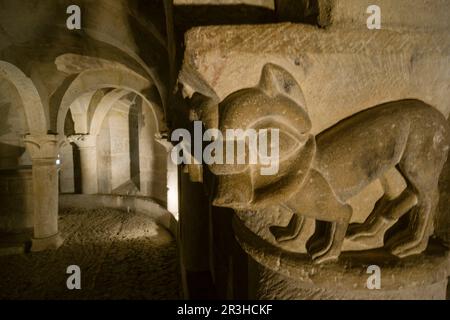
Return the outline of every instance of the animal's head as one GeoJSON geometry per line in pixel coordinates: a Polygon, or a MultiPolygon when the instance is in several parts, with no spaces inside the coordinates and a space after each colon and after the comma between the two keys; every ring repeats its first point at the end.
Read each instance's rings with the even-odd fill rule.
{"type": "Polygon", "coordinates": [[[245,132],[267,133],[265,141],[259,139],[256,151],[250,139],[246,139],[245,146],[245,164],[238,164],[238,147],[236,143],[233,155],[236,161],[231,164],[214,164],[209,166],[210,170],[218,177],[218,185],[213,205],[233,208],[238,210],[247,209],[257,209],[276,203],[280,203],[295,192],[301,184],[311,164],[315,151],[315,141],[311,133],[311,122],[306,109],[304,96],[297,82],[285,69],[273,64],[268,64],[264,66],[259,84],[255,87],[241,90],[230,95],[221,102],[215,112],[218,119],[213,121],[209,117],[209,124],[216,124],[225,140],[224,146],[229,146],[228,132],[239,129],[245,132]],[[253,163],[250,158],[251,152],[255,152],[259,155],[270,155],[264,163],[253,163]],[[261,140],[269,145],[262,147],[261,140]]]}

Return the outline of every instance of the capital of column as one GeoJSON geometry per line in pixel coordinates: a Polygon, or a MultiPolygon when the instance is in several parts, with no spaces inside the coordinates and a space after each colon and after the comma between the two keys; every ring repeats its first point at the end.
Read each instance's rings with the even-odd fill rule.
{"type": "Polygon", "coordinates": [[[60,147],[64,142],[61,140],[59,135],[46,134],[48,135],[27,135],[24,139],[25,144],[28,151],[33,161],[36,160],[49,160],[53,161],[57,159],[58,153],[60,147]]]}
{"type": "Polygon", "coordinates": [[[92,148],[96,147],[97,141],[97,137],[96,135],[86,134],[75,134],[77,135],[72,135],[67,138],[70,143],[72,143],[76,144],[78,148],[83,149],[88,148],[92,148]]]}

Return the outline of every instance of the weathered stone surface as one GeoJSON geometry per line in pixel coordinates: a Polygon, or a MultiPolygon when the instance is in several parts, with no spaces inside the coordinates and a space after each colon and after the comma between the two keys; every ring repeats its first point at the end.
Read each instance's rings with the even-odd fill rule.
{"type": "MultiPolygon", "coordinates": [[[[369,275],[363,272],[369,266],[366,264],[352,270],[349,272],[360,273],[359,277],[349,277],[349,274],[340,274],[338,270],[334,272],[328,272],[321,270],[315,271],[326,277],[333,279],[339,278],[340,279],[332,284],[347,283],[347,277],[355,286],[343,289],[334,287],[325,287],[315,283],[306,283],[271,270],[267,269],[263,266],[251,260],[250,265],[252,277],[251,281],[252,287],[251,297],[254,299],[267,300],[445,300],[447,283],[446,279],[435,282],[430,281],[427,279],[418,284],[410,286],[394,288],[383,290],[370,290],[366,288],[355,288],[366,282],[369,275]]],[[[440,261],[432,260],[427,264],[421,264],[415,267],[416,270],[421,270],[422,274],[419,275],[411,273],[411,279],[422,279],[424,273],[429,272],[440,272],[439,268],[434,265],[440,261]]],[[[389,277],[387,283],[394,283],[399,280],[399,276],[405,272],[411,272],[409,269],[403,270],[404,266],[397,266],[397,268],[388,269],[389,277]]],[[[384,277],[381,281],[384,283],[384,277]]]]}
{"type": "Polygon", "coordinates": [[[345,253],[337,264],[318,265],[310,262],[308,256],[289,253],[280,251],[274,246],[267,246],[238,220],[234,220],[233,226],[238,240],[242,247],[252,258],[249,268],[250,298],[257,299],[297,299],[302,300],[319,299],[332,299],[394,300],[427,299],[446,300],[447,278],[450,266],[447,251],[438,244],[433,244],[426,253],[405,259],[397,259],[383,250],[374,250],[363,254],[357,253],[345,253]],[[366,271],[371,264],[380,267],[381,273],[381,288],[376,290],[369,290],[366,285],[370,274],[366,271]]]}
{"type": "MultiPolygon", "coordinates": [[[[320,235],[321,241],[325,236],[325,245],[309,251],[317,262],[325,262],[339,257],[353,211],[348,201],[358,195],[376,180],[381,182],[384,194],[364,223],[349,230],[349,240],[360,241],[359,249],[370,249],[384,246],[382,238],[387,230],[396,224],[398,220],[412,209],[416,222],[411,222],[411,230],[390,243],[392,253],[401,257],[417,254],[425,250],[433,228],[438,198],[438,181],[450,147],[450,129],[442,114],[419,100],[404,100],[383,104],[361,112],[340,122],[331,128],[315,136],[310,134],[311,123],[301,88],[287,71],[274,64],[266,64],[263,69],[258,86],[237,91],[226,98],[218,105],[211,105],[199,111],[206,120],[205,125],[209,128],[217,128],[225,135],[226,129],[235,128],[244,130],[259,128],[277,128],[285,138],[278,142],[277,163],[278,171],[269,176],[259,172],[260,164],[210,165],[211,171],[218,176],[218,188],[213,204],[240,210],[240,216],[245,216],[247,210],[263,211],[251,217],[259,220],[261,215],[271,215],[275,221],[269,228],[278,243],[298,241],[299,235],[305,233],[303,216],[333,223],[330,235],[320,235]],[[398,170],[408,186],[404,191],[395,190],[396,181],[390,181],[398,170]],[[287,223],[276,213],[278,209],[264,210],[273,205],[291,213],[287,223]]],[[[299,250],[303,251],[309,238],[307,236],[299,250]]],[[[350,249],[358,249],[356,242],[350,249]]]]}
{"type": "Polygon", "coordinates": [[[380,0],[375,2],[370,0],[318,0],[319,16],[319,22],[322,26],[334,28],[346,28],[361,29],[366,27],[367,19],[371,13],[367,13],[367,8],[372,5],[376,5],[380,7],[381,13],[381,23],[382,29],[387,29],[403,31],[422,30],[429,30],[433,31],[440,30],[445,31],[450,26],[447,13],[450,9],[450,5],[448,1],[444,0],[429,1],[417,0],[398,0],[394,1],[386,0],[380,0]]]}
{"type": "Polygon", "coordinates": [[[421,100],[435,107],[447,117],[450,112],[446,99],[448,92],[449,75],[447,71],[447,60],[450,54],[450,36],[446,33],[426,33],[422,32],[402,33],[384,30],[373,32],[369,30],[331,30],[327,31],[308,26],[288,24],[277,25],[212,27],[202,27],[193,29],[187,33],[187,49],[185,55],[183,68],[179,78],[184,87],[185,96],[191,96],[195,92],[220,101],[232,93],[244,88],[249,88],[257,85],[264,65],[268,63],[274,63],[284,68],[297,80],[304,94],[312,125],[312,133],[316,134],[357,112],[385,102],[408,98],[421,100]]]}
{"type": "MultiPolygon", "coordinates": [[[[329,5],[329,26],[326,30],[300,25],[287,24],[256,26],[201,27],[193,29],[186,34],[187,46],[182,70],[179,77],[184,96],[199,101],[192,110],[192,119],[203,121],[207,128],[216,128],[223,132],[230,128],[246,130],[264,122],[264,128],[279,128],[281,133],[288,132],[291,140],[286,149],[280,141],[279,173],[270,177],[262,177],[254,165],[225,166],[211,165],[209,170],[217,176],[218,186],[213,204],[235,209],[239,222],[258,243],[250,250],[241,242],[248,254],[266,268],[272,269],[274,276],[288,276],[277,294],[259,297],[299,298],[303,289],[301,269],[310,264],[307,251],[316,262],[323,263],[338,259],[341,250],[358,252],[343,254],[342,259],[358,263],[358,256],[381,263],[385,256],[399,265],[388,267],[396,280],[391,282],[391,291],[372,295],[356,290],[345,296],[338,282],[332,284],[328,293],[309,292],[319,298],[369,298],[445,298],[446,279],[448,272],[446,250],[440,246],[440,258],[430,258],[426,267],[418,262],[434,249],[426,249],[435,224],[436,231],[446,225],[436,219],[439,191],[438,183],[449,150],[450,130],[447,121],[450,111],[446,102],[449,78],[447,62],[450,55],[450,38],[443,28],[447,22],[438,19],[430,28],[424,26],[431,16],[422,16],[410,25],[388,15],[383,30],[371,31],[365,26],[366,12],[350,23],[345,22],[346,14],[353,14],[357,3],[338,1],[319,1],[319,14],[324,4],[329,5]],[[400,281],[404,267],[414,285],[403,291],[400,281]],[[438,278],[420,281],[430,269],[438,278]],[[321,221],[332,221],[332,225],[310,221],[306,217],[321,221]],[[395,260],[387,251],[405,260],[395,260]],[[290,287],[293,295],[284,294],[290,287]],[[364,28],[358,26],[364,17],[364,28]],[[412,262],[407,268],[402,261],[412,262]],[[347,230],[350,221],[354,224],[347,230]]],[[[330,265],[338,274],[347,268],[339,263],[330,265]]],[[[323,275],[322,271],[316,276],[324,281],[335,274],[323,275]]],[[[413,9],[427,4],[413,1],[413,9]]],[[[269,280],[266,289],[278,287],[269,280]]],[[[341,282],[352,278],[346,273],[341,282]]],[[[323,288],[315,282],[316,290],[323,288]]]]}

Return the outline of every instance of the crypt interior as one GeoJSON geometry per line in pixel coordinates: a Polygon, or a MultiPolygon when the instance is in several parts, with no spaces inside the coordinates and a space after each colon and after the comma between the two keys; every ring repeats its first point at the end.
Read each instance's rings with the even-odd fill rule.
{"type": "MultiPolygon", "coordinates": [[[[447,156],[450,144],[450,0],[73,0],[0,0],[0,300],[41,299],[271,299],[282,300],[327,299],[448,299],[450,228],[450,163],[447,156]],[[182,150],[187,163],[176,163],[173,158],[181,140],[173,140],[174,132],[192,133],[195,142],[196,122],[205,130],[250,129],[279,130],[277,174],[263,176],[260,164],[205,164],[189,147],[182,150]],[[81,269],[81,288],[68,289],[69,265],[81,269]],[[368,289],[369,265],[381,269],[381,288],[368,289]],[[374,3],[381,10],[379,27],[369,25],[374,3]]],[[[210,139],[200,139],[200,157],[210,139]]],[[[244,139],[245,150],[251,152],[250,142],[244,139]]]]}

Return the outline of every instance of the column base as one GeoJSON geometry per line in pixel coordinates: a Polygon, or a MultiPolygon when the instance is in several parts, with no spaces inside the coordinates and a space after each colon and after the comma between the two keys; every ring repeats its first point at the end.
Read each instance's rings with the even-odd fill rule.
{"type": "Polygon", "coordinates": [[[49,250],[55,250],[59,248],[63,243],[64,241],[62,237],[61,237],[59,233],[47,238],[34,238],[32,239],[32,243],[30,251],[33,252],[39,252],[49,250]]]}

